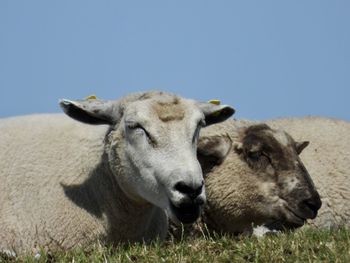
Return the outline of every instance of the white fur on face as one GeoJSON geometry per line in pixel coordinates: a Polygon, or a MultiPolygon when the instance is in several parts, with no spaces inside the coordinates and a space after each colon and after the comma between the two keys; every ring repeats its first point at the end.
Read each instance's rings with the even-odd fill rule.
{"type": "Polygon", "coordinates": [[[295,176],[291,176],[289,177],[284,180],[284,184],[286,185],[286,189],[288,192],[292,192],[296,187],[298,185],[299,181],[295,176]]]}
{"type": "MultiPolygon", "coordinates": [[[[124,181],[125,187],[130,193],[130,195],[146,201],[164,209],[168,209],[170,202],[175,205],[179,204],[184,201],[185,197],[183,194],[175,190],[175,185],[180,182],[183,182],[190,186],[197,187],[202,185],[203,179],[201,168],[196,157],[197,127],[203,118],[203,113],[191,103],[184,103],[184,109],[185,113],[182,120],[163,121],[157,117],[152,111],[152,107],[146,104],[136,103],[132,105],[126,111],[119,128],[125,139],[122,156],[127,159],[126,163],[130,163],[124,181]]],[[[205,194],[203,190],[200,196],[204,200],[205,194]]]]}
{"type": "Polygon", "coordinates": [[[280,130],[275,130],[271,131],[272,130],[268,131],[271,136],[283,146],[285,147],[289,147],[290,141],[290,140],[284,131],[280,130]]]}
{"type": "Polygon", "coordinates": [[[284,131],[279,130],[275,130],[277,131],[273,132],[273,137],[283,146],[288,147],[289,143],[290,143],[289,139],[284,131]]]}

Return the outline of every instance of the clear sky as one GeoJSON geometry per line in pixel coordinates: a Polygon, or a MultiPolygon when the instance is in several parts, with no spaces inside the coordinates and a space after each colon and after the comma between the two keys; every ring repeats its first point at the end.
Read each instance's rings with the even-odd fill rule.
{"type": "Polygon", "coordinates": [[[328,0],[287,1],[251,0],[138,0],[55,0],[0,0],[0,117],[47,112],[59,112],[58,98],[78,99],[94,93],[102,99],[114,99],[131,92],[154,89],[168,91],[198,100],[220,99],[223,103],[232,105],[237,109],[236,118],[245,118],[257,120],[280,117],[313,115],[326,116],[350,120],[350,0],[328,0]]]}

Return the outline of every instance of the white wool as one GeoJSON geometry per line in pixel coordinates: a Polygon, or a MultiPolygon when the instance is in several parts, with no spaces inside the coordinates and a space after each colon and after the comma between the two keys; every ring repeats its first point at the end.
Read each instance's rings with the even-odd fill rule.
{"type": "MultiPolygon", "coordinates": [[[[198,211],[205,200],[205,194],[201,169],[196,157],[196,148],[198,124],[208,117],[208,121],[213,123],[222,121],[233,114],[234,110],[228,106],[202,103],[160,92],[151,92],[132,95],[118,101],[104,101],[93,99],[78,101],[62,100],[61,105],[66,113],[73,118],[87,123],[111,125],[89,125],[73,120],[62,114],[44,114],[0,119],[0,250],[21,254],[27,252],[37,253],[41,249],[53,250],[79,247],[88,248],[98,242],[113,244],[120,242],[139,242],[165,238],[168,225],[166,211],[175,218],[183,216],[183,210],[172,208],[181,205],[189,197],[180,187],[176,187],[179,181],[185,190],[195,188],[198,211]]],[[[195,220],[198,215],[194,213],[194,217],[186,220],[195,220]]]]}

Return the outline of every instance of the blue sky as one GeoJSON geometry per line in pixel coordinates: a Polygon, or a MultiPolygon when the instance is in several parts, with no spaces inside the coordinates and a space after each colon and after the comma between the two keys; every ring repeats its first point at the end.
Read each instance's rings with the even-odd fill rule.
{"type": "Polygon", "coordinates": [[[131,92],[154,89],[168,91],[198,100],[221,99],[223,103],[233,105],[237,110],[236,117],[258,120],[280,117],[313,115],[326,116],[350,120],[350,1],[327,0],[290,1],[178,0],[127,0],[123,1],[109,0],[61,0],[57,1],[37,0],[0,0],[0,117],[46,112],[59,112],[58,98],[77,99],[92,94],[105,99],[114,99],[131,92]]]}

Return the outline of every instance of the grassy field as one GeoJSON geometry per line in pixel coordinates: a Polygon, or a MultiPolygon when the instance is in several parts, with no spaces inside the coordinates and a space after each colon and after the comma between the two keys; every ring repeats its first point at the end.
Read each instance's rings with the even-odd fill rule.
{"type": "Polygon", "coordinates": [[[107,248],[96,245],[96,249],[88,253],[78,250],[48,254],[43,253],[39,260],[29,256],[24,258],[9,259],[4,256],[0,258],[0,262],[350,262],[350,230],[341,229],[330,231],[304,230],[292,233],[269,235],[261,238],[249,237],[234,237],[213,235],[211,236],[203,236],[199,238],[184,238],[178,241],[156,242],[149,245],[139,244],[133,244],[120,246],[113,248],[107,248]]]}

